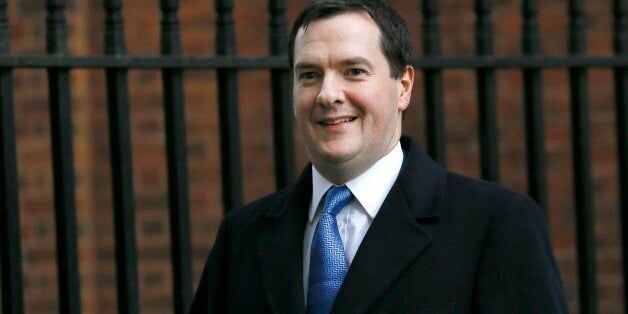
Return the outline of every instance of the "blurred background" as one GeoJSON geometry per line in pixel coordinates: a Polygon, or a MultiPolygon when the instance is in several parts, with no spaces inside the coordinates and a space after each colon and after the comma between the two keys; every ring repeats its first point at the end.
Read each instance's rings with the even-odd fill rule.
{"type": "MultiPolygon", "coordinates": [[[[81,305],[84,313],[111,313],[117,311],[113,220],[105,71],[101,69],[74,69],[70,71],[74,141],[81,305]]],[[[30,313],[58,312],[53,185],[47,74],[45,69],[14,69],[13,74],[19,184],[19,199],[25,312],[30,313]]],[[[138,255],[140,306],[143,313],[171,313],[173,307],[168,208],[168,192],[161,71],[135,69],[128,72],[138,255]]],[[[599,313],[621,313],[624,306],[621,270],[621,236],[616,122],[613,73],[611,68],[592,68],[587,72],[590,121],[590,135],[598,297],[599,313]]],[[[184,77],[193,273],[194,290],[223,213],[216,70],[185,70],[184,77]]],[[[575,211],[569,80],[566,68],[551,68],[542,71],[543,100],[547,161],[548,204],[547,209],[553,244],[572,313],[579,313],[577,281],[575,211]]],[[[274,175],[270,70],[239,71],[239,97],[244,201],[248,202],[274,191],[274,175]]],[[[474,69],[444,70],[445,133],[448,169],[474,177],[480,177],[477,86],[474,69]]],[[[500,184],[527,194],[523,77],[521,69],[496,70],[500,184]]],[[[101,0],[71,0],[66,3],[69,53],[73,55],[104,54],[104,11],[101,0]]],[[[8,10],[12,54],[45,54],[46,12],[44,1],[36,0],[9,1],[8,10]]],[[[127,49],[130,55],[160,55],[159,0],[126,0],[123,7],[127,49]]],[[[216,12],[213,1],[181,0],[179,12],[182,46],[184,55],[215,55],[216,12]]],[[[233,0],[237,53],[246,56],[269,55],[269,16],[266,0],[233,0]]],[[[475,52],[473,0],[440,0],[440,20],[444,56],[472,56],[475,52]]],[[[541,50],[544,55],[561,56],[568,52],[568,19],[567,0],[539,0],[541,50]]],[[[493,0],[494,53],[500,56],[521,55],[521,0],[493,0]]],[[[612,1],[586,1],[587,53],[600,56],[612,56],[612,1]]],[[[404,120],[404,132],[426,142],[426,121],[422,72],[416,78],[413,100],[404,120]]],[[[414,40],[414,57],[421,57],[421,1],[389,0],[407,21],[414,40]]],[[[308,162],[299,135],[295,132],[295,177],[308,162]]],[[[286,0],[286,20],[289,28],[305,0],[286,0]]]]}

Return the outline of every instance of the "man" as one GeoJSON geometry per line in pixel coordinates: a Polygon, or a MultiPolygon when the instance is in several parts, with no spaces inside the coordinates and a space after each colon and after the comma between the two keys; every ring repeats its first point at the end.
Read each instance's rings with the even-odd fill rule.
{"type": "Polygon", "coordinates": [[[567,313],[562,285],[548,238],[545,219],[532,200],[493,184],[447,172],[427,157],[415,140],[401,136],[402,114],[409,104],[415,71],[408,63],[412,44],[404,21],[383,0],[314,1],[300,13],[292,30],[290,52],[294,83],[294,114],[311,161],[294,185],[252,203],[227,215],[222,223],[204,270],[192,308],[193,313],[304,313],[357,313],[376,312],[459,313],[479,312],[496,313],[567,313]]]}

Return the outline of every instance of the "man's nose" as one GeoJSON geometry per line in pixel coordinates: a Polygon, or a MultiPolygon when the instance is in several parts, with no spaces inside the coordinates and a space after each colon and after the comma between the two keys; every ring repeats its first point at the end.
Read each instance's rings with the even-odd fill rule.
{"type": "Polygon", "coordinates": [[[331,106],[341,104],[345,102],[344,88],[343,81],[333,74],[324,76],[319,93],[317,97],[317,103],[324,106],[331,106]]]}

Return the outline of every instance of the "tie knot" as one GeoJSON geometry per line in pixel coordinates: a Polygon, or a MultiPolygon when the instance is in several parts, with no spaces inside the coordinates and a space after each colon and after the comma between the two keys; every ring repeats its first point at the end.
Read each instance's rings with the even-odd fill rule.
{"type": "Polygon", "coordinates": [[[327,213],[333,216],[335,216],[352,200],[353,196],[350,190],[345,186],[347,185],[343,185],[338,187],[334,186],[330,187],[326,194],[325,202],[323,209],[323,213],[327,213]]]}

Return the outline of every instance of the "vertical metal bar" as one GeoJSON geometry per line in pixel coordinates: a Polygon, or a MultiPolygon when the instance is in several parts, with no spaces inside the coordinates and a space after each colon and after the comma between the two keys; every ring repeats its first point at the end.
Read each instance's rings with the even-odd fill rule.
{"type": "MultiPolygon", "coordinates": [[[[293,132],[291,103],[290,70],[272,69],[271,73],[273,105],[273,127],[275,159],[275,170],[276,186],[279,190],[292,182],[294,174],[293,132]]],[[[270,0],[268,6],[271,15],[270,28],[270,51],[271,55],[287,55],[288,51],[288,40],[286,30],[286,23],[284,15],[285,11],[285,5],[283,0],[270,0]]]]}
{"type": "MultiPolygon", "coordinates": [[[[570,68],[569,73],[571,98],[573,149],[575,185],[576,225],[580,303],[581,313],[597,313],[597,300],[595,264],[595,242],[592,185],[590,171],[589,148],[589,128],[587,98],[586,69],[582,68],[570,68]]],[[[569,0],[569,53],[575,55],[586,54],[586,41],[585,34],[586,28],[584,0],[569,0]]]]}
{"type": "MultiPolygon", "coordinates": [[[[443,98],[443,78],[441,69],[425,69],[424,74],[425,102],[426,106],[427,146],[429,155],[442,166],[446,166],[445,133],[444,103],[443,98]]],[[[423,0],[422,4],[423,24],[423,54],[427,57],[441,55],[440,30],[438,19],[438,15],[439,9],[437,0],[423,0]]]]}
{"type": "MultiPolygon", "coordinates": [[[[135,234],[135,219],[134,198],[132,176],[131,140],[127,69],[106,69],[108,115],[109,119],[110,151],[114,208],[115,239],[118,313],[139,313],[138,288],[137,253],[135,234]]],[[[104,0],[105,14],[105,53],[111,55],[125,55],[125,44],[121,0],[104,0]]]]}
{"type": "MultiPolygon", "coordinates": [[[[624,312],[628,312],[628,279],[628,71],[624,68],[614,68],[615,91],[617,118],[618,161],[619,165],[620,187],[621,223],[622,230],[623,278],[624,287],[623,292],[624,298],[624,312]]],[[[624,55],[628,54],[628,9],[625,0],[615,0],[613,4],[614,26],[613,44],[615,54],[620,55],[624,55]]]]}
{"type": "MultiPolygon", "coordinates": [[[[540,68],[523,68],[524,84],[524,92],[526,131],[528,190],[531,196],[539,205],[546,215],[547,213],[547,178],[546,180],[544,125],[542,99],[542,80],[540,68]]],[[[540,55],[540,47],[538,13],[537,0],[524,0],[522,7],[522,14],[524,18],[522,34],[523,40],[523,53],[527,56],[535,56],[540,55]]]]}
{"type": "MultiPolygon", "coordinates": [[[[12,70],[8,68],[0,68],[0,255],[2,302],[1,313],[15,314],[24,312],[21,254],[19,212],[18,181],[16,151],[16,136],[15,132],[12,87],[12,70]]],[[[0,0],[0,54],[5,55],[10,54],[10,37],[7,13],[6,14],[7,0],[0,0]]]]}
{"type": "MultiPolygon", "coordinates": [[[[168,172],[169,196],[169,210],[172,248],[171,253],[173,277],[174,307],[174,312],[182,314],[189,312],[192,289],[191,248],[190,241],[188,183],[188,173],[186,149],[186,139],[184,109],[183,76],[181,70],[169,69],[162,69],[162,79],[164,94],[164,106],[168,172]]],[[[160,0],[162,15],[161,24],[161,52],[165,55],[181,55],[181,49],[178,14],[179,0],[160,0]]]]}
{"type": "MultiPolygon", "coordinates": [[[[481,177],[486,180],[495,181],[499,181],[498,135],[496,100],[496,85],[494,69],[490,68],[479,68],[476,73],[478,85],[479,121],[481,169],[481,177]]],[[[475,26],[476,54],[484,56],[489,56],[493,54],[493,32],[491,18],[491,10],[492,8],[490,0],[475,0],[475,7],[476,21],[475,26]]]]}
{"type": "MultiPolygon", "coordinates": [[[[238,85],[237,72],[232,69],[217,69],[218,83],[218,98],[220,110],[221,154],[223,197],[224,213],[242,206],[242,179],[238,111],[238,85]]],[[[221,55],[235,55],[236,51],[233,16],[232,16],[233,4],[231,0],[218,0],[214,2],[217,15],[216,54],[221,55]]]]}
{"type": "MultiPolygon", "coordinates": [[[[73,152],[72,111],[69,84],[69,68],[49,68],[48,73],[48,78],[50,98],[50,116],[52,143],[56,232],[56,236],[60,306],[60,313],[80,313],[80,289],[77,248],[77,232],[73,152]]],[[[46,49],[48,54],[67,54],[67,25],[64,13],[65,0],[47,0],[46,7],[47,11],[46,26],[46,49]]]]}

